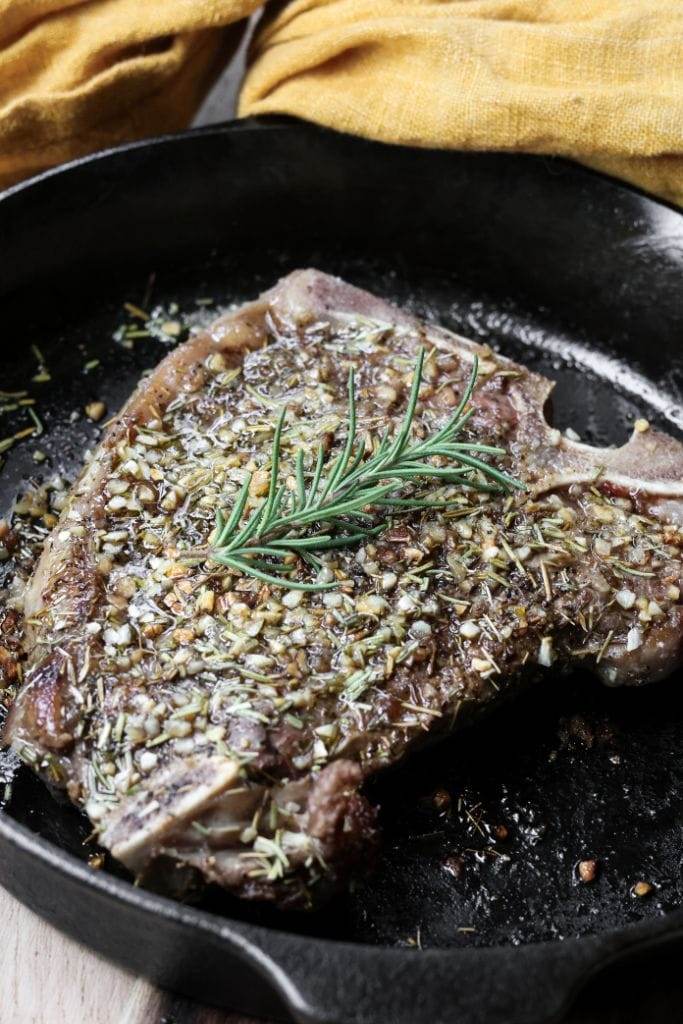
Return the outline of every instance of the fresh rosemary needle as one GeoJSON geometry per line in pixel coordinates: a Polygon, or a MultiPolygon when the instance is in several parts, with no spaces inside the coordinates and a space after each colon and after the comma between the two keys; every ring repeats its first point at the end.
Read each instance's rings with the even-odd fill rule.
{"type": "Polygon", "coordinates": [[[338,582],[301,582],[291,578],[298,556],[318,568],[322,565],[315,553],[353,545],[387,528],[386,516],[450,505],[454,499],[436,501],[420,488],[421,484],[453,485],[490,492],[524,489],[524,485],[477,456],[502,456],[504,449],[476,442],[463,442],[455,440],[475,410],[467,407],[479,376],[476,355],[466,390],[448,422],[432,436],[416,442],[412,441],[412,427],[420,389],[425,352],[422,348],[417,358],[407,408],[401,425],[393,437],[385,431],[371,456],[364,459],[365,443],[357,435],[354,368],[348,376],[348,408],[345,443],[340,453],[329,461],[321,444],[307,484],[304,451],[296,450],[294,460],[296,488],[292,493],[280,479],[281,441],[287,408],[281,409],[275,426],[268,495],[243,523],[252,475],[248,473],[229,515],[218,510],[212,544],[206,549],[185,552],[185,557],[203,557],[274,585],[299,590],[317,591],[338,587],[338,582]],[[433,463],[436,456],[449,461],[447,465],[433,463]]]}

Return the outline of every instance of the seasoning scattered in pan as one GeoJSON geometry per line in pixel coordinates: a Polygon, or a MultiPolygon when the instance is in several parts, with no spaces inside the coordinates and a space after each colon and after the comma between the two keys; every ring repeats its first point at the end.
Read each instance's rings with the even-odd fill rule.
{"type": "Polygon", "coordinates": [[[642,898],[650,895],[654,890],[654,886],[649,882],[641,880],[632,885],[631,895],[638,898],[642,898]]]}
{"type": "Polygon", "coordinates": [[[106,412],[106,406],[104,402],[99,400],[91,402],[85,406],[84,412],[89,419],[94,422],[99,422],[104,416],[106,412]]]}
{"type": "Polygon", "coordinates": [[[148,312],[131,302],[126,302],[123,307],[129,317],[128,321],[120,325],[113,334],[114,341],[126,348],[131,349],[137,340],[152,339],[168,345],[184,340],[190,331],[188,325],[180,315],[178,303],[172,302],[166,306],[158,305],[148,312]]]}
{"type": "Polygon", "coordinates": [[[584,883],[591,883],[595,881],[598,875],[598,862],[594,859],[580,860],[577,866],[577,874],[580,881],[584,883]]]}
{"type": "Polygon", "coordinates": [[[41,351],[36,345],[32,345],[31,347],[36,359],[38,366],[37,372],[32,379],[34,383],[48,383],[51,379],[51,375],[47,367],[47,364],[41,351]]]}

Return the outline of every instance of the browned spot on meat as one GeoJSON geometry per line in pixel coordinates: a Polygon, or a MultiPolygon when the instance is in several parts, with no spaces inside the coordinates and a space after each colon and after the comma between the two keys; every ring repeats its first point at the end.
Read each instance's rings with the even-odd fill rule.
{"type": "Polygon", "coordinates": [[[409,528],[405,525],[398,525],[391,528],[383,533],[381,539],[388,543],[394,543],[403,544],[412,542],[413,536],[409,528]]]}
{"type": "Polygon", "coordinates": [[[496,377],[480,391],[473,420],[475,428],[487,431],[489,435],[507,433],[515,427],[518,421],[518,415],[508,395],[504,393],[504,378],[496,377]]]}
{"type": "Polygon", "coordinates": [[[17,680],[19,673],[19,666],[18,657],[4,646],[0,646],[0,691],[9,686],[17,680]]]}
{"type": "MultiPolygon", "coordinates": [[[[305,752],[311,746],[311,738],[309,730],[303,730],[287,724],[283,724],[272,731],[269,738],[274,751],[285,761],[286,769],[292,774],[296,774],[292,762],[293,758],[305,752]]],[[[274,765],[282,768],[277,757],[272,760],[274,765]]]]}
{"type": "Polygon", "coordinates": [[[0,543],[5,547],[9,554],[12,554],[16,547],[19,541],[19,536],[17,532],[10,527],[6,520],[0,518],[0,543]]]}
{"type": "Polygon", "coordinates": [[[21,617],[18,612],[12,609],[8,609],[0,612],[0,691],[13,684],[19,677],[19,667],[21,655],[21,617]]]}
{"type": "Polygon", "coordinates": [[[447,408],[455,407],[459,401],[458,396],[452,387],[450,385],[439,389],[437,391],[432,398],[432,404],[436,406],[436,407],[447,408]]]}
{"type": "Polygon", "coordinates": [[[68,562],[60,566],[60,572],[50,579],[42,594],[43,605],[49,607],[56,595],[63,599],[65,593],[69,595],[70,613],[74,621],[85,622],[94,614],[94,610],[104,590],[104,584],[101,576],[93,572],[92,560],[86,542],[82,541],[72,545],[68,562]]]}
{"type": "Polygon", "coordinates": [[[61,654],[49,654],[33,671],[28,680],[30,699],[24,700],[21,706],[21,721],[17,723],[20,734],[27,740],[40,744],[49,750],[62,750],[70,745],[73,741],[71,717],[66,697],[68,692],[69,682],[66,669],[66,657],[61,654]]]}
{"type": "Polygon", "coordinates": [[[308,800],[308,825],[310,834],[321,842],[323,850],[334,854],[335,865],[355,862],[362,854],[365,858],[377,840],[376,818],[378,813],[358,791],[362,778],[360,766],[344,759],[329,764],[320,774],[313,787],[308,800]]]}
{"type": "Polygon", "coordinates": [[[376,560],[382,564],[390,565],[395,563],[399,558],[399,552],[397,548],[388,544],[382,544],[377,547],[376,560]]]}
{"type": "Polygon", "coordinates": [[[443,870],[454,878],[459,879],[463,876],[465,869],[465,861],[463,857],[458,855],[449,855],[443,860],[442,864],[443,870]]]}

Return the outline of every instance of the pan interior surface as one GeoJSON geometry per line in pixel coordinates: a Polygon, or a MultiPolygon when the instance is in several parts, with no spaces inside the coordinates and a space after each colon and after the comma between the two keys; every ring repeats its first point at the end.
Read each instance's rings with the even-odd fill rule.
{"type": "MultiPolygon", "coordinates": [[[[368,795],[381,806],[382,848],[373,871],[319,913],[292,915],[242,903],[212,889],[198,896],[201,906],[213,912],[290,931],[387,946],[457,947],[513,944],[595,933],[676,909],[682,897],[680,796],[682,726],[680,677],[639,689],[607,690],[594,679],[548,675],[542,684],[479,724],[368,783],[368,795]],[[595,881],[581,882],[576,867],[584,859],[598,862],[595,881]],[[638,880],[653,885],[647,898],[632,894],[638,880]]],[[[86,403],[101,399],[113,414],[144,372],[159,362],[173,342],[146,336],[123,348],[118,329],[132,318],[122,305],[126,301],[187,325],[206,323],[229,304],[251,298],[287,271],[306,264],[337,274],[500,351],[555,380],[553,422],[595,444],[623,444],[639,416],[680,437],[683,359],[672,340],[666,360],[660,348],[650,353],[635,314],[600,320],[594,309],[567,311],[574,283],[516,289],[509,277],[486,273],[486,242],[474,247],[471,266],[466,266],[466,238],[453,253],[437,236],[437,210],[424,215],[432,240],[418,239],[412,252],[403,235],[392,248],[389,236],[373,240],[351,202],[351,235],[323,234],[311,211],[292,234],[292,222],[255,218],[252,231],[229,235],[240,214],[231,207],[222,244],[182,257],[170,234],[150,213],[150,227],[168,241],[168,254],[162,256],[158,239],[145,250],[145,233],[134,227],[135,255],[102,269],[74,250],[67,274],[35,290],[27,268],[17,278],[5,305],[13,341],[6,345],[2,390],[29,390],[44,433],[13,447],[0,474],[0,511],[5,512],[30,479],[38,484],[56,473],[72,480],[102,431],[82,414],[86,403]],[[50,380],[35,382],[43,366],[50,380]]],[[[0,772],[9,783],[4,812],[82,860],[94,853],[86,820],[5,755],[0,772]]],[[[453,203],[440,211],[446,233],[473,229],[453,203]]],[[[526,238],[521,217],[517,245],[529,244],[530,279],[535,276],[534,225],[526,238]]],[[[321,186],[340,203],[346,193],[328,167],[321,186]]],[[[7,434],[25,427],[25,409],[7,414],[7,434]]],[[[668,322],[660,307],[653,330],[668,338],[668,322]]],[[[192,176],[181,160],[177,188],[190,187],[192,176]]],[[[284,180],[277,185],[282,196],[306,183],[284,180]]],[[[128,215],[124,190],[114,204],[124,222],[128,215]]],[[[380,189],[381,176],[368,175],[364,188],[380,189]]],[[[102,869],[125,875],[108,857],[102,869]]],[[[359,172],[365,165],[357,154],[348,158],[359,172]]],[[[209,189],[203,216],[213,216],[209,189]]],[[[258,194],[260,170],[251,186],[258,194]]],[[[509,202],[524,203],[523,191],[509,202]]],[[[165,188],[172,210],[172,185],[165,188]]],[[[491,266],[502,258],[491,251],[491,266]]]]}

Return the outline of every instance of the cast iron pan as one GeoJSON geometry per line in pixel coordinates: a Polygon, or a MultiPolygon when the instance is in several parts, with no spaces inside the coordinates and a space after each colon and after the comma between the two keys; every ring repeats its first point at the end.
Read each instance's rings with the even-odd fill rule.
{"type": "MultiPolygon", "coordinates": [[[[74,412],[96,397],[115,410],[139,376],[165,354],[163,342],[142,338],[128,351],[112,340],[125,300],[149,306],[174,302],[194,320],[214,316],[216,307],[251,296],[292,268],[310,264],[334,272],[522,359],[557,380],[555,421],[596,443],[621,443],[639,414],[677,434],[683,424],[682,215],[634,191],[561,161],[519,156],[448,153],[380,146],[292,122],[242,122],[126,147],[47,174],[0,199],[2,389],[31,388],[46,434],[14,448],[0,477],[0,505],[6,508],[25,478],[75,470],[99,429],[74,412]],[[53,379],[47,384],[32,383],[37,367],[32,345],[38,345],[53,379]],[[37,446],[49,456],[39,467],[31,456],[37,446]]],[[[532,1023],[555,1018],[585,977],[613,958],[683,935],[681,864],[681,678],[641,689],[608,691],[591,679],[549,680],[486,722],[372,782],[369,795],[381,804],[385,845],[375,872],[317,915],[285,916],[207,891],[198,905],[183,905],[134,887],[117,865],[89,868],[88,825],[72,807],[58,803],[27,771],[19,769],[0,823],[0,881],[15,895],[83,943],[172,989],[245,1012],[319,1024],[532,1023]],[[577,881],[575,864],[596,857],[600,874],[590,886],[577,881]],[[630,894],[638,879],[653,883],[649,898],[630,894]]],[[[9,430],[24,427],[25,411],[4,418],[9,430]]]]}

